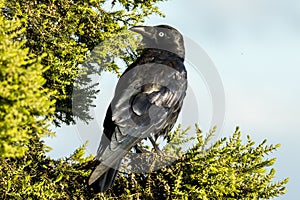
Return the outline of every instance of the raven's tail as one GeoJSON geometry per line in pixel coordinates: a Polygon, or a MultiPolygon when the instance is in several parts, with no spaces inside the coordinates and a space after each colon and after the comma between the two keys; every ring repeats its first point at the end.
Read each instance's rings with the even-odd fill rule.
{"type": "MultiPolygon", "coordinates": [[[[120,165],[121,161],[120,159],[115,165],[110,167],[112,168],[108,168],[106,172],[104,172],[101,176],[91,183],[89,182],[90,188],[93,188],[94,192],[98,193],[100,192],[104,192],[110,188],[113,184],[117,175],[120,165]]],[[[91,181],[92,179],[92,177],[97,176],[98,172],[97,171],[98,168],[102,168],[101,163],[100,163],[92,173],[89,181],[91,181]]]]}

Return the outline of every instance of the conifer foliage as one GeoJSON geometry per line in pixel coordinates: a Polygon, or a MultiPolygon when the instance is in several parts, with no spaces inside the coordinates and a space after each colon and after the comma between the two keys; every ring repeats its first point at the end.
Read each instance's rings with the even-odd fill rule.
{"type": "Polygon", "coordinates": [[[50,132],[47,129],[45,117],[53,114],[54,110],[53,106],[54,101],[50,99],[50,95],[54,95],[54,93],[43,87],[46,81],[42,75],[46,69],[40,63],[41,57],[36,58],[31,54],[29,54],[29,48],[23,48],[26,41],[24,40],[18,41],[25,30],[21,27],[26,23],[19,19],[9,20],[2,16],[0,16],[0,157],[18,157],[24,154],[28,149],[30,139],[37,137],[39,138],[50,132]]]}
{"type": "MultiPolygon", "coordinates": [[[[36,0],[32,1],[18,0],[0,0],[1,13],[0,20],[0,199],[267,199],[285,194],[287,179],[274,183],[275,169],[270,168],[276,160],[267,156],[277,149],[280,145],[267,145],[266,140],[257,145],[248,137],[247,142],[242,142],[239,129],[229,138],[223,138],[208,147],[208,142],[215,130],[205,136],[197,126],[196,144],[185,153],[180,145],[190,141],[185,136],[187,131],[179,128],[166,138],[168,144],[163,147],[164,154],[154,152],[144,145],[145,157],[140,157],[136,160],[128,155],[113,187],[104,194],[96,194],[86,186],[90,172],[98,161],[92,157],[84,157],[84,145],[68,157],[55,160],[44,155],[51,149],[42,142],[45,135],[56,135],[47,128],[52,121],[57,125],[74,123],[74,117],[81,117],[85,122],[90,119],[83,108],[78,115],[72,112],[72,93],[75,80],[82,71],[79,64],[83,62],[87,55],[101,42],[125,30],[130,26],[141,23],[148,16],[155,13],[162,15],[156,5],[163,0],[114,0],[110,1],[100,0],[36,0]],[[138,162],[147,162],[151,168],[138,169],[146,173],[133,173],[130,169],[144,167],[138,162]],[[156,166],[157,170],[152,170],[151,166],[156,166]]],[[[111,65],[107,65],[106,70],[119,73],[118,66],[110,59],[111,65]]],[[[98,92],[90,87],[86,95],[91,98],[98,92]]],[[[130,58],[122,57],[126,62],[130,62],[130,58]]],[[[90,98],[85,103],[91,104],[90,98]]]]}

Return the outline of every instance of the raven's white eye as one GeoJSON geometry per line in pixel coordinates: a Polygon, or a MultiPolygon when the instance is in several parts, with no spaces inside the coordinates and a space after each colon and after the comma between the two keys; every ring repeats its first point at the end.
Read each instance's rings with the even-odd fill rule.
{"type": "Polygon", "coordinates": [[[164,37],[165,33],[164,35],[164,32],[159,32],[159,34],[158,34],[160,37],[164,37]]]}

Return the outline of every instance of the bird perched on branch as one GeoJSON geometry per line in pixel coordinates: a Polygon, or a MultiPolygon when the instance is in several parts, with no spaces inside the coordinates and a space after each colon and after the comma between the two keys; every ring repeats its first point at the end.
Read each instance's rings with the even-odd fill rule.
{"type": "Polygon", "coordinates": [[[93,171],[89,179],[89,185],[97,192],[103,192],[111,187],[116,177],[122,158],[136,145],[144,138],[150,138],[153,143],[161,135],[166,135],[173,127],[181,109],[186,92],[187,86],[187,73],[184,64],[185,51],[184,47],[183,36],[173,27],[166,25],[160,25],[156,26],[138,26],[128,29],[142,35],[143,50],[139,58],[125,70],[117,84],[114,97],[107,111],[104,123],[104,130],[98,150],[97,155],[100,163],[93,171]]]}

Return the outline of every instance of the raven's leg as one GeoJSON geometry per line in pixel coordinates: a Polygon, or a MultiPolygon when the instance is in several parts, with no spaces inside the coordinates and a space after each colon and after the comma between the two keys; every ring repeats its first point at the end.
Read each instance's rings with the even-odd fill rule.
{"type": "Polygon", "coordinates": [[[134,147],[134,148],[137,154],[138,153],[143,153],[147,152],[147,151],[143,149],[139,146],[138,145],[137,143],[134,147]]]}
{"type": "Polygon", "coordinates": [[[150,136],[149,138],[156,152],[159,152],[157,153],[162,154],[163,153],[159,148],[157,144],[154,139],[150,136]]]}

